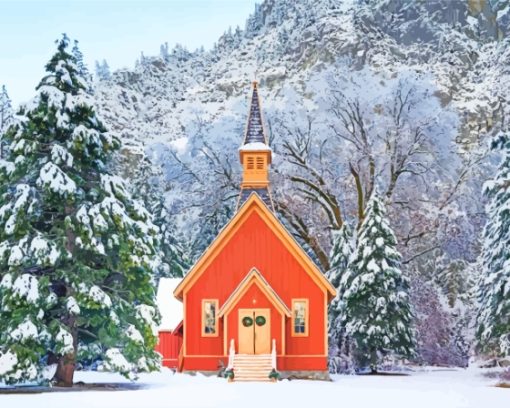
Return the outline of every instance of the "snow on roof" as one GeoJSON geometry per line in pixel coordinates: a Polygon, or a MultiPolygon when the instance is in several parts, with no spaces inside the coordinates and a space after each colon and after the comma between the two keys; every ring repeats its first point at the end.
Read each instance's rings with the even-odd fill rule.
{"type": "Polygon", "coordinates": [[[161,278],[159,282],[157,293],[157,303],[161,316],[161,323],[158,329],[161,331],[173,331],[183,318],[183,306],[181,302],[173,296],[173,292],[182,279],[180,278],[161,278]]]}
{"type": "Polygon", "coordinates": [[[269,146],[264,143],[260,142],[251,142],[253,143],[249,143],[242,145],[239,149],[239,150],[246,151],[252,151],[269,150],[270,152],[271,148],[269,146]]]}

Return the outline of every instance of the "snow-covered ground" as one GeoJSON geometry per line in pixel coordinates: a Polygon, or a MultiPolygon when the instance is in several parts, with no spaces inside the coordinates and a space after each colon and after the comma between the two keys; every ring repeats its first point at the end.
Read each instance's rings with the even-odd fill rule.
{"type": "MultiPolygon", "coordinates": [[[[496,381],[483,378],[479,370],[468,370],[441,370],[418,372],[406,377],[386,376],[334,376],[334,382],[306,381],[282,381],[278,383],[228,383],[222,378],[173,374],[168,370],[158,373],[142,376],[139,381],[147,387],[133,391],[104,391],[60,392],[42,394],[0,395],[0,408],[23,408],[27,407],[50,408],[102,408],[215,407],[227,408],[232,407],[316,407],[337,406],[341,407],[414,408],[481,408],[485,407],[496,408],[508,407],[510,403],[510,389],[492,387],[496,381]]],[[[81,372],[76,375],[76,381],[93,382],[126,382],[122,377],[112,374],[81,372]]]]}

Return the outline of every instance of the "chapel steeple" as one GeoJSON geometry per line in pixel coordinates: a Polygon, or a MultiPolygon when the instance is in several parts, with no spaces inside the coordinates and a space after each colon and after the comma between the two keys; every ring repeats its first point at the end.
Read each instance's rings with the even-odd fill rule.
{"type": "Polygon", "coordinates": [[[258,83],[254,81],[249,111],[243,144],[239,149],[241,163],[243,167],[243,176],[238,204],[238,209],[251,194],[255,193],[259,195],[270,209],[274,210],[269,187],[268,168],[272,158],[272,152],[267,143],[267,139],[264,129],[258,89],[258,83]]]}

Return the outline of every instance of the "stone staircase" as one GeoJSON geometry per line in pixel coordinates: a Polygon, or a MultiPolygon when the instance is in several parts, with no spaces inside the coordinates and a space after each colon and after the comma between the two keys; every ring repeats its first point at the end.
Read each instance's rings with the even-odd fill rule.
{"type": "Polygon", "coordinates": [[[234,375],[234,382],[247,382],[251,381],[264,382],[272,382],[268,377],[272,369],[272,358],[271,354],[256,355],[242,354],[236,354],[233,361],[234,375]]]}

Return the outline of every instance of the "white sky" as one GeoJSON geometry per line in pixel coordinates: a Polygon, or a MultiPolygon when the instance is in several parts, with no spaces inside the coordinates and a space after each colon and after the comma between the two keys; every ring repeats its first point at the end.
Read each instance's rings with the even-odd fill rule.
{"type": "Polygon", "coordinates": [[[168,42],[171,49],[177,42],[193,50],[203,45],[209,49],[223,32],[238,25],[243,29],[246,19],[260,0],[128,0],[53,0],[0,0],[0,85],[5,84],[8,92],[15,105],[28,100],[34,95],[34,89],[44,74],[44,68],[55,49],[54,41],[65,32],[72,40],[77,39],[89,68],[93,71],[95,60],[106,59],[112,70],[123,67],[133,67],[142,50],[145,56],[158,55],[161,43],[168,42]]]}

